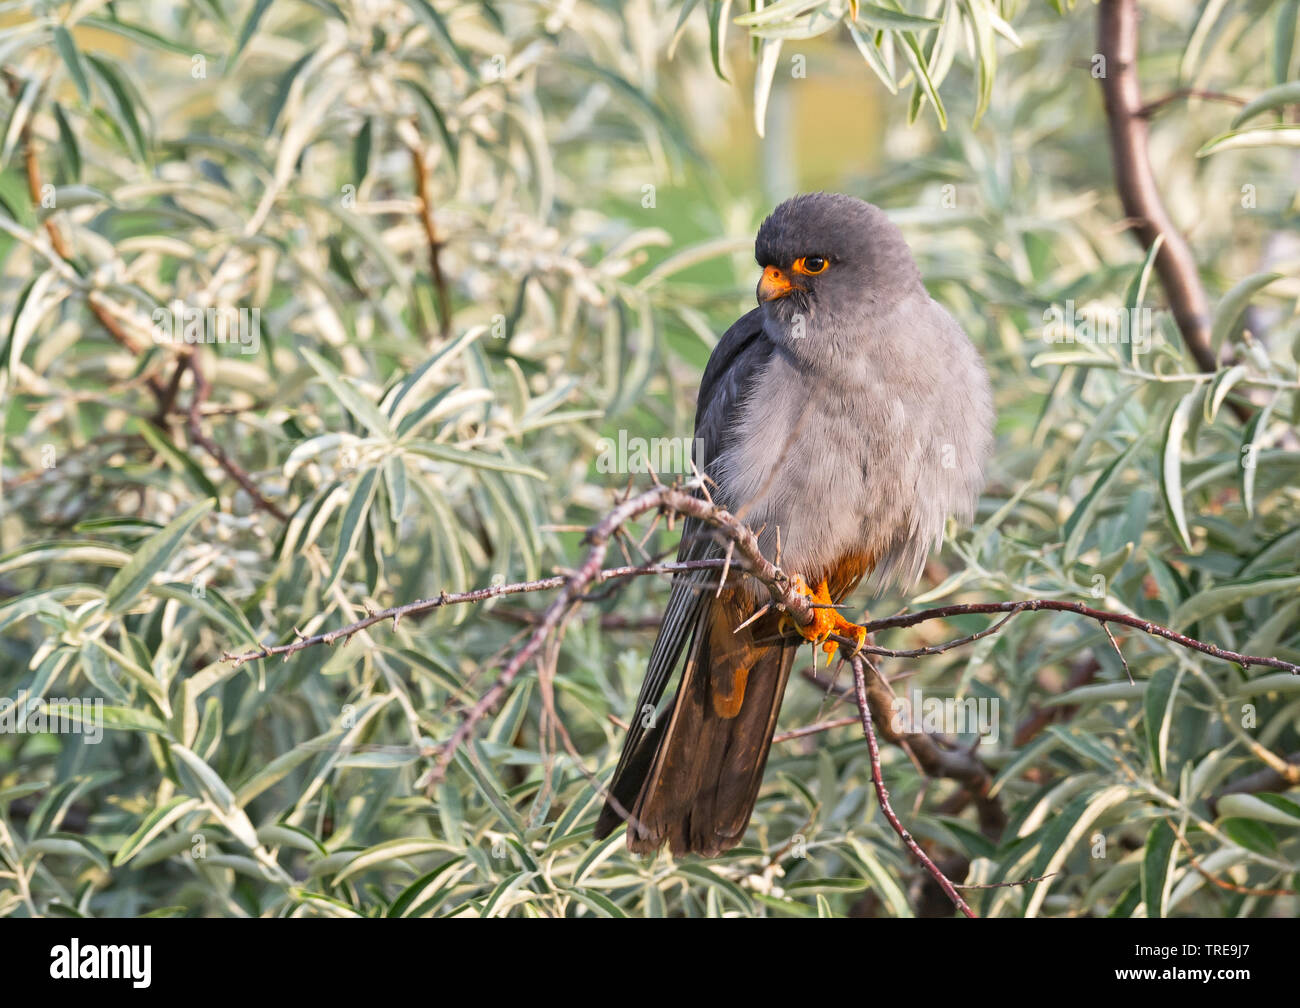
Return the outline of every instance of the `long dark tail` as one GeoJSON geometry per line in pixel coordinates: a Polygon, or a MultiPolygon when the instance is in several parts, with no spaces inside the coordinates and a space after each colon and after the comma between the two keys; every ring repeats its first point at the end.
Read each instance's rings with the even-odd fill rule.
{"type": "Polygon", "coordinates": [[[662,711],[610,783],[612,802],[607,802],[594,832],[598,839],[607,835],[630,813],[627,846],[634,852],[649,854],[667,842],[675,854],[694,853],[712,857],[740,843],[757,799],[786,684],[800,640],[780,640],[775,614],[769,614],[739,632],[732,632],[748,615],[740,595],[727,592],[704,607],[697,623],[677,693],[669,710],[662,711]]]}

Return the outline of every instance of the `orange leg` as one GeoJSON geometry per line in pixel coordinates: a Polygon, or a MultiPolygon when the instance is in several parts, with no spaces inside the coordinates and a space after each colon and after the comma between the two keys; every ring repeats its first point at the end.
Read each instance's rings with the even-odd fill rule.
{"type": "Polygon", "coordinates": [[[839,611],[833,608],[826,581],[822,580],[815,591],[810,588],[801,576],[795,575],[792,579],[792,588],[819,606],[813,609],[813,621],[806,625],[800,625],[787,618],[786,622],[807,640],[815,644],[821,643],[826,654],[834,657],[839,643],[825,639],[832,633],[856,640],[855,656],[866,643],[867,633],[866,629],[844,618],[839,611]]]}

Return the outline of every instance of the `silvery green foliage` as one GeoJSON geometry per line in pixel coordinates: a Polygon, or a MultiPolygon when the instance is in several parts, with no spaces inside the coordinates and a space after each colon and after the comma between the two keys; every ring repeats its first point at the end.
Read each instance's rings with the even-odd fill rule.
{"type": "MultiPolygon", "coordinates": [[[[790,3],[480,4],[403,0],[329,4],[153,2],[5,5],[0,166],[0,466],[0,697],[103,698],[100,743],[78,734],[0,734],[0,911],[11,914],[350,915],[910,915],[923,906],[917,873],[876,809],[861,732],[850,726],[776,745],[747,846],[708,864],[637,860],[588,834],[600,800],[587,773],[608,774],[652,635],[635,627],[663,607],[664,585],[642,578],[583,608],[555,657],[557,703],[582,764],[545,727],[537,670],[528,668],[430,795],[419,780],[547,596],[452,608],[273,661],[231,665],[222,653],[335,628],[392,603],[546,574],[579,561],[582,535],[628,479],[597,464],[602,436],[689,436],[695,383],[714,337],[748,305],[755,277],[745,255],[764,203],[717,171],[714,134],[738,117],[771,134],[770,99],[799,100],[789,56],[847,51],[863,65],[836,86],[872,92],[884,115],[879,169],[844,164],[834,149],[800,153],[839,167],[839,187],[890,208],[917,252],[931,292],[958,316],[990,363],[1000,419],[996,466],[976,520],[930,568],[926,595],[873,603],[877,615],[911,604],[1051,596],[1124,611],[1243,652],[1300,657],[1295,130],[1297,5],[1145,4],[1143,81],[1149,100],[1182,86],[1251,102],[1174,101],[1152,114],[1156,169],[1170,212],[1189,235],[1214,307],[1219,372],[1200,376],[1167,318],[1152,265],[1120,227],[1093,68],[1093,7],[940,0],[904,4],[790,3]],[[257,308],[247,340],[200,349],[209,390],[198,423],[287,521],[262,508],[191,435],[189,375],[153,423],[184,345],[155,339],[177,300],[183,309],[257,308]],[[1097,306],[1128,309],[1137,339],[1099,342],[1097,306]],[[431,276],[431,233],[452,316],[431,276]],[[109,336],[98,310],[139,353],[109,336]]],[[[1299,747],[1295,679],[1218,662],[1133,633],[1118,637],[1137,685],[1096,623],[1037,613],[964,650],[884,669],[931,694],[998,700],[999,739],[980,748],[1009,825],[987,837],[951,781],[924,782],[902,752],[885,749],[894,804],[914,834],[975,883],[1054,875],[1036,886],[970,891],[986,915],[1294,915],[1295,900],[1251,891],[1294,887],[1300,860],[1296,792],[1207,799],[1299,747]]],[[[792,729],[850,712],[796,680],[782,719],[792,729]]],[[[900,648],[978,630],[981,618],[887,637],[900,648]]],[[[643,544],[653,554],[675,545],[661,524],[643,544]]]]}

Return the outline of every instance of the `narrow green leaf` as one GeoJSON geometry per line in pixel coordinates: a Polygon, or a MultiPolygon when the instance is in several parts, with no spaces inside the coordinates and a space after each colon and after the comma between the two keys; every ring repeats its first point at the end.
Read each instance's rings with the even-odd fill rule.
{"type": "Polygon", "coordinates": [[[373,498],[377,476],[380,470],[372,467],[362,474],[350,496],[341,521],[336,549],[330,573],[321,594],[328,595],[338,580],[350,555],[355,549],[373,498]]]}
{"type": "Polygon", "coordinates": [[[1278,9],[1274,34],[1273,73],[1275,82],[1280,84],[1288,80],[1297,32],[1297,21],[1300,14],[1300,0],[1283,0],[1278,9]]]}
{"type": "Polygon", "coordinates": [[[1158,254],[1164,243],[1164,233],[1159,233],[1148,249],[1141,267],[1131,281],[1126,294],[1125,303],[1131,314],[1146,302],[1146,296],[1150,280],[1158,254]]]}
{"type": "Polygon", "coordinates": [[[916,90],[913,95],[918,99],[921,95],[930,102],[934,109],[940,129],[946,131],[948,123],[946,112],[935,85],[925,64],[925,58],[919,42],[912,32],[903,32],[899,35],[903,55],[916,78],[916,90]]]}
{"type": "Polygon", "coordinates": [[[166,725],[151,715],[137,709],[105,705],[101,708],[88,707],[83,703],[80,708],[62,704],[51,704],[48,709],[66,719],[80,722],[90,728],[101,726],[106,730],[141,731],[168,737],[170,732],[166,725]]]}
{"type": "MultiPolygon", "coordinates": [[[[1248,516],[1254,517],[1254,491],[1263,439],[1267,436],[1268,423],[1274,409],[1282,394],[1280,389],[1270,401],[1253,416],[1243,431],[1239,455],[1239,479],[1242,502],[1248,516]]],[[[1296,396],[1297,401],[1300,402],[1300,396],[1296,396]]]]}
{"type": "Polygon", "coordinates": [[[364,180],[369,170],[372,145],[372,119],[368,116],[354,139],[352,154],[352,171],[354,184],[359,187],[364,180]]]}
{"type": "Polygon", "coordinates": [[[1157,777],[1163,777],[1166,769],[1169,735],[1176,696],[1183,672],[1182,666],[1178,664],[1168,664],[1159,668],[1148,682],[1143,702],[1145,731],[1151,765],[1157,777]]]}
{"type": "MultiPolygon", "coordinates": [[[[474,326],[441,347],[431,355],[417,368],[392,392],[383,399],[382,407],[389,419],[400,420],[408,413],[414,401],[403,408],[402,404],[412,393],[422,391],[426,380],[435,374],[438,366],[448,364],[488,331],[488,326],[474,326]]],[[[449,388],[441,391],[440,395],[447,395],[453,389],[449,388]]]]}
{"type": "Polygon", "coordinates": [[[1161,488],[1167,514],[1185,549],[1189,552],[1193,549],[1184,506],[1182,483],[1182,445],[1192,411],[1197,401],[1199,389],[1185,394],[1172,412],[1165,431],[1162,449],[1161,488]]]}
{"type": "Polygon", "coordinates": [[[867,25],[897,31],[927,31],[938,27],[942,22],[938,19],[912,14],[870,3],[858,3],[858,20],[867,25]]]}
{"type": "Polygon", "coordinates": [[[1300,806],[1282,796],[1235,793],[1221,796],[1216,803],[1219,816],[1235,817],[1271,823],[1294,829],[1300,827],[1300,806]]]}
{"type": "Polygon", "coordinates": [[[215,506],[219,506],[219,495],[216,487],[190,455],[180,449],[165,435],[149,423],[141,422],[136,425],[136,430],[163,459],[171,469],[179,474],[193,489],[210,498],[215,506]]]}
{"type": "Polygon", "coordinates": [[[444,114],[427,91],[420,83],[399,78],[398,84],[404,87],[419,100],[438,131],[451,163],[453,172],[458,171],[459,165],[458,161],[459,151],[458,145],[450,129],[444,114]]]}
{"type": "Polygon", "coordinates": [[[1177,858],[1177,837],[1167,820],[1161,819],[1153,825],[1148,834],[1145,846],[1141,874],[1142,899],[1146,906],[1148,919],[1164,918],[1173,884],[1174,868],[1177,858]]]}
{"type": "Polygon", "coordinates": [[[428,0],[405,0],[406,4],[431,32],[451,53],[457,62],[473,81],[479,76],[465,53],[452,37],[444,20],[428,0]]]}
{"type": "Polygon", "coordinates": [[[303,347],[299,349],[304,358],[324,381],[347,411],[374,435],[387,439],[391,438],[392,431],[387,419],[373,403],[363,397],[352,384],[342,377],[332,365],[310,348],[303,347]]]}
{"type": "Polygon", "coordinates": [[[169,826],[191,811],[200,807],[203,803],[198,798],[182,796],[177,796],[152,811],[142,822],[138,829],[125,842],[114,857],[112,863],[115,868],[128,863],[143,848],[169,826]]]}
{"type": "Polygon", "coordinates": [[[1244,377],[1248,374],[1248,368],[1244,365],[1236,365],[1218,373],[1211,384],[1204,401],[1204,416],[1207,423],[1213,423],[1222,404],[1233,387],[1244,377]]]}
{"type": "Polygon", "coordinates": [[[598,917],[615,918],[626,918],[630,916],[622,910],[607,897],[595,890],[576,888],[569,888],[564,890],[576,900],[594,912],[598,917]]]}
{"type": "Polygon", "coordinates": [[[91,99],[89,86],[81,56],[69,31],[62,25],[56,25],[53,30],[55,45],[58,52],[69,72],[83,103],[88,105],[91,99]]]}
{"type": "Polygon", "coordinates": [[[1067,565],[1073,564],[1077,558],[1084,540],[1111,485],[1129,464],[1146,439],[1141,434],[1124,452],[1114,459],[1098,478],[1067,521],[1064,531],[1065,536],[1064,561],[1067,565]]]}
{"type": "Polygon", "coordinates": [[[754,96],[754,118],[757,135],[761,138],[765,135],[765,124],[767,107],[779,60],[782,44],[780,39],[769,39],[762,41],[755,71],[754,96]]]}
{"type": "Polygon", "coordinates": [[[446,881],[443,877],[456,866],[465,864],[464,857],[453,857],[411,883],[388,907],[385,916],[394,918],[419,915],[426,908],[431,898],[446,881]]]}
{"type": "Polygon", "coordinates": [[[710,53],[715,74],[720,80],[730,83],[724,68],[725,49],[729,24],[728,17],[732,0],[711,0],[709,21],[710,35],[710,53]]]}
{"type": "Polygon", "coordinates": [[[1196,156],[1200,158],[1230,150],[1265,147],[1300,147],[1300,126],[1289,124],[1275,124],[1224,133],[1214,138],[1201,147],[1196,156]]]}
{"type": "Polygon", "coordinates": [[[977,125],[987,110],[992,99],[997,60],[993,26],[989,9],[985,4],[985,0],[963,0],[963,5],[975,30],[978,96],[973,125],[977,125]]]}
{"type": "MultiPolygon", "coordinates": [[[[1115,785],[1079,796],[1050,821],[1042,835],[1039,852],[1028,874],[1033,877],[1057,874],[1071,852],[1095,821],[1108,810],[1130,798],[1132,793],[1128,787],[1115,785]]],[[[1035,885],[1025,908],[1025,917],[1035,917],[1057,878],[1053,877],[1035,885]]]]}
{"type": "Polygon", "coordinates": [[[543,482],[547,480],[546,474],[535,468],[476,451],[469,451],[429,441],[422,440],[404,443],[403,449],[413,454],[472,468],[479,468],[527,476],[543,482]]]}
{"type": "Polygon", "coordinates": [[[1212,329],[1211,346],[1217,350],[1223,347],[1254,294],[1281,277],[1280,273],[1259,273],[1245,278],[1234,285],[1224,296],[1214,314],[1212,329]]]}
{"type": "Polygon", "coordinates": [[[139,547],[133,559],[117,573],[106,588],[107,607],[110,614],[119,614],[125,611],[145,588],[153,577],[167,565],[193,526],[212,509],[213,503],[210,498],[192,505],[156,535],[151,537],[139,547]]]}
{"type": "Polygon", "coordinates": [[[747,892],[730,879],[717,873],[702,863],[685,862],[677,865],[677,874],[699,881],[710,887],[728,895],[743,910],[750,911],[754,908],[752,900],[747,892]]]}
{"type": "Polygon", "coordinates": [[[107,857],[89,838],[70,834],[57,834],[29,842],[26,846],[26,851],[46,855],[52,854],[90,860],[106,874],[109,870],[109,863],[107,857]]]}
{"type": "Polygon", "coordinates": [[[1266,90],[1242,107],[1231,123],[1232,130],[1237,130],[1247,121],[1262,112],[1280,110],[1291,104],[1300,104],[1300,81],[1289,81],[1266,90]]]}
{"type": "Polygon", "coordinates": [[[1184,627],[1251,599],[1274,594],[1283,599],[1300,589],[1300,575],[1288,577],[1267,577],[1220,585],[1201,591],[1189,598],[1176,609],[1171,621],[1174,627],[1184,627]]]}
{"type": "Polygon", "coordinates": [[[247,45],[256,33],[263,17],[271,5],[272,0],[256,0],[242,26],[234,49],[229,59],[229,66],[234,67],[247,45]]]}
{"type": "Polygon", "coordinates": [[[59,134],[59,153],[66,159],[68,175],[65,181],[80,182],[82,175],[82,160],[79,142],[74,131],[68,122],[60,102],[52,102],[52,108],[59,134]]]}
{"type": "Polygon", "coordinates": [[[1270,855],[1277,851],[1278,843],[1276,836],[1266,824],[1253,819],[1235,817],[1225,819],[1219,823],[1220,829],[1233,841],[1243,847],[1261,854],[1270,855]]]}
{"type": "Polygon", "coordinates": [[[364,870],[390,862],[440,851],[446,852],[449,846],[445,841],[428,838],[399,838],[377,844],[360,853],[343,868],[334,878],[335,885],[364,870]]]}
{"type": "Polygon", "coordinates": [[[148,160],[149,144],[136,111],[136,101],[119,68],[110,62],[88,53],[86,59],[104,85],[104,91],[111,115],[137,159],[142,162],[148,160]]]}
{"type": "Polygon", "coordinates": [[[846,26],[855,45],[866,63],[881,81],[890,93],[894,95],[898,94],[898,87],[879,49],[873,39],[866,37],[853,21],[846,21],[846,26]]]}
{"type": "Polygon", "coordinates": [[[224,812],[237,808],[234,794],[222,779],[210,765],[186,746],[173,742],[170,747],[172,754],[186,767],[192,772],[198,783],[203,796],[211,801],[220,810],[224,812]]]}
{"type": "Polygon", "coordinates": [[[184,44],[174,41],[140,25],[113,18],[101,18],[87,15],[78,21],[79,26],[91,27],[116,34],[129,40],[187,57],[201,55],[206,58],[208,54],[189,44],[184,44]]]}

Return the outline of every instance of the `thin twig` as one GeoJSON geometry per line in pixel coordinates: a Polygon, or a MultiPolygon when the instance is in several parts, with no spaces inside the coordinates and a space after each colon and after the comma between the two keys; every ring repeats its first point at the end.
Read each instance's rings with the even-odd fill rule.
{"type": "MultiPolygon", "coordinates": [[[[1257,666],[1274,668],[1300,675],[1300,665],[1277,658],[1247,655],[1208,644],[1148,620],[1126,614],[1097,609],[1074,602],[1051,599],[1033,599],[1010,602],[959,604],[920,611],[916,613],[867,622],[862,625],[870,632],[905,626],[954,615],[1004,613],[1011,617],[1022,612],[1050,611],[1075,613],[1103,624],[1114,623],[1129,627],[1219,659],[1248,667],[1257,666]]],[[[942,652],[987,636],[1006,623],[1005,618],[993,627],[942,645],[905,651],[894,651],[864,647],[862,651],[893,657],[918,657],[942,652]]],[[[843,643],[853,644],[852,639],[836,637],[843,643]]]]}
{"type": "Polygon", "coordinates": [[[421,207],[421,222],[426,236],[431,277],[437,301],[439,317],[439,334],[445,341],[451,333],[451,308],[449,291],[439,255],[444,244],[437,231],[429,185],[428,170],[424,149],[420,141],[410,143],[412,167],[418,197],[421,207]]]}
{"type": "Polygon", "coordinates": [[[203,430],[201,412],[202,407],[210,391],[210,386],[203,373],[198,350],[192,350],[188,356],[188,368],[194,380],[194,389],[187,422],[190,438],[204,449],[232,479],[244,489],[256,507],[267,512],[282,522],[287,522],[289,517],[281,508],[263,495],[246,471],[231,459],[227,453],[203,430]]]}
{"type": "Polygon", "coordinates": [[[781,743],[858,723],[857,716],[847,716],[821,722],[785,732],[776,734],[773,738],[773,743],[781,743]]]}
{"type": "Polygon", "coordinates": [[[1195,851],[1180,829],[1174,832],[1187,854],[1189,863],[1204,879],[1220,889],[1242,895],[1272,897],[1297,895],[1297,891],[1283,888],[1259,888],[1243,886],[1221,879],[1204,867],[1197,857],[1195,851]]]}
{"type": "Polygon", "coordinates": [[[911,852],[917,858],[948,896],[954,906],[970,919],[978,917],[957,891],[953,884],[933,862],[898,819],[889,802],[889,793],[884,783],[871,710],[868,703],[864,669],[866,664],[860,656],[854,656],[851,661],[860,719],[869,749],[872,778],[881,809],[891,826],[911,852]]]}
{"type": "MultiPolygon", "coordinates": [[[[730,513],[680,487],[659,485],[638,495],[627,497],[587,532],[588,556],[577,570],[537,581],[502,585],[410,603],[367,615],[365,619],[329,632],[224,657],[237,663],[275,656],[287,656],[312,645],[334,643],[376,623],[460,602],[476,602],[503,595],[559,589],[560,595],[542,614],[522,648],[513,656],[493,684],[465,714],[451,738],[442,745],[428,783],[440,780],[456,749],[469,737],[477,724],[502,697],[517,675],[568,617],[573,605],[591,599],[590,589],[603,582],[626,577],[720,567],[722,559],[604,569],[603,564],[610,542],[626,523],[652,511],[694,517],[718,530],[732,543],[738,566],[768,589],[772,605],[803,626],[813,619],[813,606],[807,598],[792,590],[790,577],[764,557],[754,533],[730,513]]],[[[1217,647],[1133,616],[1096,609],[1078,603],[1049,599],[1037,599],[1012,602],[960,604],[893,616],[863,624],[870,633],[965,614],[1002,614],[1002,618],[986,629],[939,645],[905,650],[886,649],[866,643],[859,653],[903,658],[939,654],[998,632],[1012,617],[1023,612],[1047,610],[1075,613],[1102,623],[1118,623],[1245,667],[1260,665],[1300,674],[1300,666],[1275,658],[1245,655],[1217,647]]],[[[901,741],[929,776],[949,776],[962,781],[980,803],[981,827],[989,834],[998,833],[1004,820],[1000,808],[988,796],[988,771],[970,754],[944,750],[926,735],[907,735],[901,741]]],[[[831,638],[851,649],[858,645],[854,640],[833,634],[831,638]]],[[[886,708],[892,700],[887,694],[877,701],[886,708]]]]}
{"type": "MultiPolygon", "coordinates": [[[[436,597],[424,599],[374,612],[359,621],[334,630],[309,636],[299,636],[290,643],[249,650],[238,654],[226,653],[223,658],[238,665],[251,661],[276,657],[287,658],[295,652],[321,644],[331,645],[371,626],[392,619],[395,626],[403,617],[421,614],[450,605],[480,602],[503,596],[553,590],[563,587],[569,575],[557,575],[528,582],[494,585],[461,593],[442,593],[436,597]]],[[[664,574],[721,567],[721,561],[712,559],[637,566],[628,566],[603,569],[592,580],[593,585],[625,577],[664,574]]],[[[512,614],[511,618],[534,625],[543,622],[543,616],[523,618],[512,614]]]]}
{"type": "Polygon", "coordinates": [[[1136,114],[1143,118],[1149,118],[1162,108],[1176,101],[1189,98],[1220,102],[1237,106],[1245,106],[1247,101],[1239,97],[1221,92],[1204,90],[1192,88],[1179,88],[1139,108],[1136,114]]]}

